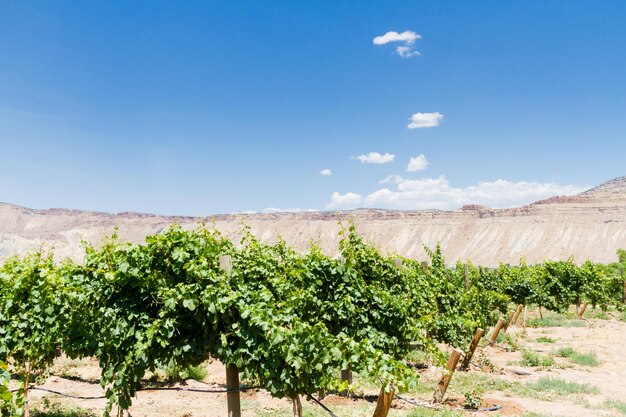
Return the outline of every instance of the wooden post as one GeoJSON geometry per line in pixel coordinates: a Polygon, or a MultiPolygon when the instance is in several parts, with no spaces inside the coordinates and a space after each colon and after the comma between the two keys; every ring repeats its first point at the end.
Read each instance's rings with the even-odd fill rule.
{"type": "Polygon", "coordinates": [[[469,368],[470,362],[477,347],[485,331],[481,328],[477,328],[476,332],[468,350],[465,355],[461,366],[461,370],[465,371],[469,368]]]}
{"type": "MultiPolygon", "coordinates": [[[[347,369],[345,369],[341,370],[341,381],[344,382],[349,382],[347,383],[351,385],[353,376],[349,365],[347,369]]],[[[350,392],[349,389],[345,389],[347,390],[341,391],[340,395],[347,396],[349,396],[350,392]]]]}
{"type": "Polygon", "coordinates": [[[428,273],[429,269],[429,265],[427,261],[422,261],[421,264],[422,268],[425,273],[428,273]]]}
{"type": "Polygon", "coordinates": [[[494,345],[496,342],[498,335],[505,323],[504,319],[500,317],[494,329],[490,339],[489,342],[490,345],[494,345]]]}
{"type": "Polygon", "coordinates": [[[465,286],[465,290],[468,290],[469,288],[469,274],[468,267],[467,263],[465,264],[464,265],[464,274],[465,286]]]}
{"type": "Polygon", "coordinates": [[[526,320],[527,308],[528,307],[524,306],[523,315],[523,320],[522,325],[525,330],[526,327],[526,320]]]}
{"type": "MultiPolygon", "coordinates": [[[[228,417],[241,417],[240,395],[240,391],[228,391],[227,395],[228,417]]],[[[237,390],[240,388],[239,377],[239,372],[236,366],[232,364],[228,364],[226,367],[226,385],[228,390],[237,390]]]]}
{"type": "Polygon", "coordinates": [[[27,360],[25,363],[25,375],[23,391],[24,407],[24,412],[23,417],[30,417],[29,395],[30,373],[30,365],[27,360]]]}
{"type": "Polygon", "coordinates": [[[302,404],[299,395],[295,395],[297,396],[293,399],[293,413],[294,417],[302,417],[302,404]]]}
{"type": "MultiPolygon", "coordinates": [[[[227,399],[228,417],[241,417],[240,394],[239,387],[240,389],[239,372],[237,368],[234,364],[226,364],[226,386],[228,390],[233,390],[227,392],[227,399]]],[[[220,268],[229,276],[232,272],[232,259],[230,255],[223,255],[219,257],[220,268]]]]}
{"type": "Polygon", "coordinates": [[[462,353],[459,349],[453,348],[447,363],[447,369],[439,382],[434,394],[433,399],[433,403],[440,403],[442,402],[459,360],[462,353]]]}
{"type": "Polygon", "coordinates": [[[515,312],[511,310],[508,315],[505,325],[503,329],[505,333],[507,331],[510,324],[515,313],[515,312]]]}
{"type": "Polygon", "coordinates": [[[582,307],[578,314],[578,318],[580,319],[582,318],[587,307],[589,303],[587,302],[585,302],[582,307]]]}
{"type": "Polygon", "coordinates": [[[391,384],[388,392],[385,391],[385,386],[382,387],[379,395],[376,407],[374,412],[373,417],[387,417],[394,395],[395,391],[395,387],[391,384]]]}
{"type": "Polygon", "coordinates": [[[518,308],[513,318],[511,325],[515,325],[524,307],[524,305],[519,303],[518,308]]]}
{"type": "Polygon", "coordinates": [[[623,285],[623,303],[626,304],[626,278],[624,273],[624,269],[622,266],[621,270],[621,274],[623,285]]]}

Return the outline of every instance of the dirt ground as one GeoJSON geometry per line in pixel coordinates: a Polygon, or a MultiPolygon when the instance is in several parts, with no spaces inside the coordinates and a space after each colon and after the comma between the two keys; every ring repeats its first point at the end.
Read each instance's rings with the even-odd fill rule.
{"type": "MultiPolygon", "coordinates": [[[[506,415],[542,417],[547,416],[626,416],[626,324],[618,312],[602,318],[593,318],[578,322],[561,317],[556,327],[510,327],[507,339],[490,348],[484,344],[480,349],[483,359],[480,364],[491,363],[493,370],[488,373],[485,368],[455,373],[448,392],[450,413],[443,413],[412,405],[398,399],[394,400],[390,416],[420,416],[439,415],[446,417],[459,415],[486,416],[506,415]],[[595,392],[567,394],[536,389],[529,394],[523,390],[546,377],[590,386],[595,392]],[[482,406],[501,405],[502,409],[486,412],[463,412],[464,393],[475,389],[481,390],[482,406]],[[581,353],[595,353],[599,362],[598,366],[578,365],[567,358],[557,357],[556,352],[565,346],[581,353]],[[532,352],[544,357],[553,357],[556,363],[550,366],[538,367],[522,366],[521,361],[523,351],[532,352]],[[540,342],[542,338],[550,338],[550,343],[540,342]]],[[[227,415],[225,393],[214,394],[174,391],[143,391],[138,393],[130,410],[131,417],[214,417],[227,415]]],[[[80,396],[98,396],[104,393],[98,382],[100,372],[96,359],[76,361],[63,358],[58,359],[49,377],[41,387],[80,396]]],[[[375,381],[360,381],[359,389],[368,399],[351,399],[335,396],[327,396],[322,401],[339,416],[363,417],[372,415],[378,390],[375,381]]],[[[292,405],[289,400],[272,398],[262,389],[241,394],[242,415],[248,417],[291,416],[292,405]]],[[[101,415],[105,403],[104,399],[82,400],[64,398],[42,391],[32,391],[32,403],[34,408],[44,409],[54,403],[93,411],[97,415],[101,415]]],[[[404,398],[427,404],[442,372],[439,368],[432,366],[420,371],[422,384],[415,392],[401,393],[404,398]]],[[[225,388],[225,367],[216,360],[206,364],[207,376],[203,382],[188,380],[183,388],[225,388]]],[[[306,416],[324,416],[328,414],[312,401],[302,401],[306,416]]]]}

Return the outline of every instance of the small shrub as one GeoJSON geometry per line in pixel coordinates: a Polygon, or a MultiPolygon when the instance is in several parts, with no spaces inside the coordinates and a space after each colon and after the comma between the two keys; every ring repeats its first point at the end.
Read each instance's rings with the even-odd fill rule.
{"type": "Polygon", "coordinates": [[[522,358],[521,363],[523,366],[534,367],[547,367],[554,366],[556,363],[552,355],[544,356],[536,353],[528,351],[524,351],[522,354],[522,358]]]}
{"type": "Polygon", "coordinates": [[[586,354],[580,353],[576,351],[570,347],[565,347],[558,350],[556,354],[560,357],[568,358],[574,363],[585,366],[598,366],[600,363],[595,352],[591,352],[586,354]]]}
{"type": "Polygon", "coordinates": [[[538,338],[537,337],[537,342],[542,343],[546,343],[551,344],[556,342],[556,340],[547,336],[542,336],[538,338]]]}
{"type": "Polygon", "coordinates": [[[516,338],[513,336],[507,334],[504,339],[505,342],[508,346],[507,351],[515,351],[519,350],[520,347],[518,342],[516,338]]]}
{"type": "Polygon", "coordinates": [[[626,403],[625,403],[621,401],[609,400],[604,403],[605,407],[614,409],[621,413],[621,414],[626,415],[626,403]]]}
{"type": "Polygon", "coordinates": [[[165,374],[168,380],[183,380],[190,379],[198,381],[202,381],[207,378],[207,373],[206,369],[202,366],[195,366],[185,367],[175,366],[173,367],[168,367],[162,370],[165,374]]]}
{"type": "Polygon", "coordinates": [[[473,410],[477,410],[480,406],[481,400],[481,398],[474,389],[473,391],[464,393],[465,399],[464,408],[473,410]]]}
{"type": "Polygon", "coordinates": [[[556,354],[559,357],[569,358],[575,353],[576,353],[573,348],[569,347],[564,347],[557,350],[556,354]]]}

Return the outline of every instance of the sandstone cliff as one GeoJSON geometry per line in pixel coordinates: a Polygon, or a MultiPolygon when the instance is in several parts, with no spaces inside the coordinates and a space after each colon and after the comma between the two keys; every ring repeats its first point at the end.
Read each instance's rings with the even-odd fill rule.
{"type": "Polygon", "coordinates": [[[615,262],[617,248],[626,248],[626,176],[607,182],[576,196],[558,196],[519,208],[507,209],[493,209],[476,205],[467,206],[455,211],[425,210],[421,211],[356,210],[336,213],[330,212],[312,212],[238,215],[218,215],[206,218],[176,217],[136,213],[113,214],[61,209],[35,210],[8,204],[0,204],[0,260],[14,253],[21,253],[41,247],[54,248],[57,257],[82,258],[82,239],[96,242],[113,232],[114,227],[118,227],[120,238],[140,243],[146,235],[156,233],[175,223],[188,227],[194,227],[201,222],[212,223],[224,234],[235,241],[239,238],[242,223],[249,225],[255,235],[266,241],[274,241],[279,234],[290,244],[303,251],[315,240],[329,255],[337,252],[339,221],[353,220],[366,239],[387,251],[418,259],[427,258],[422,245],[433,246],[440,242],[448,263],[469,260],[476,264],[492,266],[500,262],[517,263],[522,256],[530,262],[540,262],[546,259],[566,259],[573,256],[578,263],[588,259],[600,262],[615,262]]]}

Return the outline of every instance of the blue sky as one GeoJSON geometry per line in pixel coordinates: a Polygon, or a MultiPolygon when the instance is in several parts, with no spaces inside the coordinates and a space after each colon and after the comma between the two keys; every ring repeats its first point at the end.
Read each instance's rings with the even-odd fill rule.
{"type": "Polygon", "coordinates": [[[331,210],[356,207],[453,209],[469,202],[505,208],[556,194],[572,193],[626,173],[626,1],[547,1],[268,2],[132,2],[0,1],[0,201],[37,208],[60,207],[118,212],[135,211],[189,215],[280,209],[331,210]],[[415,115],[437,126],[409,129],[410,118],[415,115]]]}

